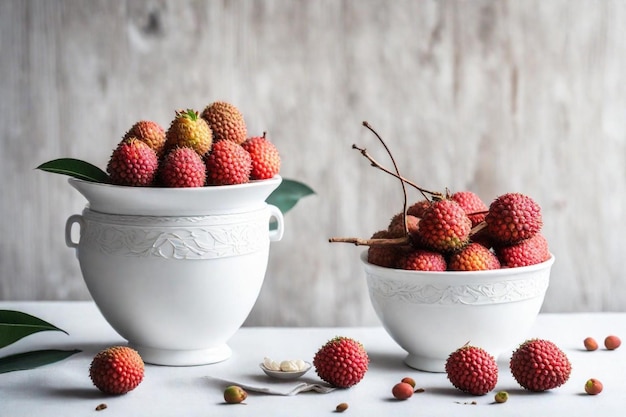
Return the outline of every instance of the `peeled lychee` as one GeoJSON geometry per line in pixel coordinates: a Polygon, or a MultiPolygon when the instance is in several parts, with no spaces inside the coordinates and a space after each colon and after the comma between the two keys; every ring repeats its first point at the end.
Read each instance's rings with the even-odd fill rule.
{"type": "Polygon", "coordinates": [[[571,364],[565,353],[561,350],[551,341],[540,339],[532,339],[525,342],[514,351],[510,360],[510,369],[515,380],[524,388],[533,391],[543,391],[556,388],[564,384],[569,378],[571,371],[571,364]]]}
{"type": "Polygon", "coordinates": [[[343,388],[347,388],[356,384],[362,380],[368,370],[369,360],[367,353],[361,343],[351,338],[338,336],[332,339],[322,346],[315,355],[313,360],[313,364],[319,377],[326,382],[336,387],[343,388]]]}
{"type": "Polygon", "coordinates": [[[144,375],[144,363],[138,352],[131,348],[124,346],[114,346],[99,352],[93,359],[90,366],[90,377],[96,387],[106,394],[119,395],[124,394],[134,389],[142,382],[144,375]]]}

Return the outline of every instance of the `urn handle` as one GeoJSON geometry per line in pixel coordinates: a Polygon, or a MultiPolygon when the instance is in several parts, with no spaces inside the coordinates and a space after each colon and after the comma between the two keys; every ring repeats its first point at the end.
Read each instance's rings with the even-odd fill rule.
{"type": "Polygon", "coordinates": [[[66,222],[65,231],[65,242],[68,247],[78,249],[78,242],[74,242],[72,239],[72,228],[75,222],[80,225],[81,231],[84,226],[84,220],[82,215],[76,214],[69,217],[66,222]]]}
{"type": "Polygon", "coordinates": [[[270,241],[274,242],[275,241],[279,241],[282,239],[284,232],[284,220],[283,215],[279,208],[273,205],[269,204],[268,203],[268,207],[270,211],[270,220],[272,219],[276,221],[277,225],[276,229],[270,230],[269,235],[270,241]]]}

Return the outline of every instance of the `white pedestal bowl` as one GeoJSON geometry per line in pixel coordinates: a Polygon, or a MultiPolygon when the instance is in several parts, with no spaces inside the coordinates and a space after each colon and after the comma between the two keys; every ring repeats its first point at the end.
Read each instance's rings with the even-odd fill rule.
{"type": "Polygon", "coordinates": [[[70,179],[70,183],[90,201],[83,213],[70,216],[67,220],[65,234],[67,246],[75,248],[82,273],[89,291],[99,309],[110,325],[138,351],[145,362],[162,365],[181,366],[209,364],[225,360],[232,354],[227,342],[243,324],[255,303],[264,280],[268,259],[270,242],[280,240],[283,233],[283,219],[278,207],[266,204],[265,200],[281,182],[280,176],[273,179],[241,185],[184,189],[122,187],[70,179]],[[73,235],[74,224],[80,227],[80,238],[75,242],[73,235]],[[270,231],[269,222],[273,218],[278,226],[270,231]]]}

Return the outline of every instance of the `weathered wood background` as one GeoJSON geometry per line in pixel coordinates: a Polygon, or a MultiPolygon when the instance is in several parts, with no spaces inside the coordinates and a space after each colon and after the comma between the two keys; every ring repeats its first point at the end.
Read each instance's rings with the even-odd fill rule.
{"type": "Polygon", "coordinates": [[[177,108],[200,108],[217,99],[233,102],[244,112],[251,133],[267,130],[283,155],[282,176],[304,181],[318,191],[286,215],[286,237],[272,246],[266,281],[248,325],[366,325],[378,323],[370,304],[356,246],[327,243],[329,236],[370,236],[403,206],[399,182],[374,169],[350,146],[354,143],[367,148],[381,163],[390,164],[382,148],[360,123],[367,119],[386,139],[404,175],[430,189],[473,190],[488,202],[503,192],[518,191],[532,195],[543,207],[545,234],[557,259],[543,311],[626,311],[624,256],[626,180],[626,1],[579,0],[527,1],[278,1],[119,1],[1,0],[0,9],[0,300],[89,299],[74,253],[64,243],[65,218],[81,211],[86,201],[59,176],[34,170],[39,163],[59,157],[76,157],[104,167],[113,147],[136,120],[151,119],[167,126],[177,108]]]}

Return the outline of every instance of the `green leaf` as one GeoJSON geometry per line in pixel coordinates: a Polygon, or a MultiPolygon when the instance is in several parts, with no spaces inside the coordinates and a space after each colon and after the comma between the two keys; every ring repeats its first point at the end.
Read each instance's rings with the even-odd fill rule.
{"type": "Polygon", "coordinates": [[[65,331],[45,321],[26,313],[10,310],[0,310],[0,348],[7,346],[31,334],[43,331],[60,331],[67,334],[65,331]]]}
{"type": "Polygon", "coordinates": [[[277,189],[273,191],[266,201],[269,204],[274,205],[280,209],[283,214],[287,213],[291,209],[295,206],[298,201],[302,198],[315,193],[310,187],[303,183],[294,180],[284,179],[283,180],[277,189]]]}
{"type": "Polygon", "coordinates": [[[32,369],[35,368],[60,361],[76,353],[82,352],[79,350],[39,350],[28,352],[15,354],[0,358],[0,374],[15,371],[32,369]]]}
{"type": "Polygon", "coordinates": [[[62,158],[50,161],[49,161],[38,166],[37,169],[49,172],[66,175],[76,178],[98,183],[105,183],[109,182],[109,176],[102,170],[98,167],[90,163],[80,160],[72,158],[62,158]]]}

